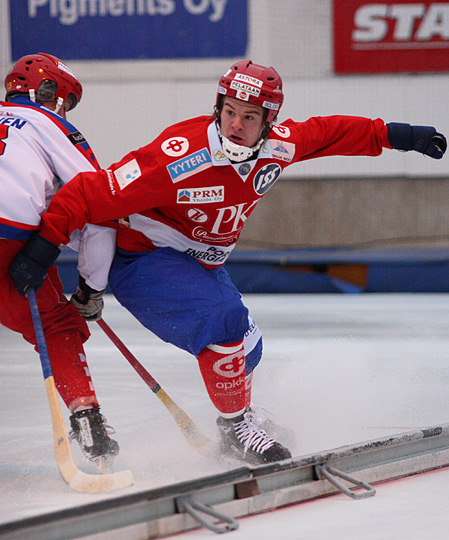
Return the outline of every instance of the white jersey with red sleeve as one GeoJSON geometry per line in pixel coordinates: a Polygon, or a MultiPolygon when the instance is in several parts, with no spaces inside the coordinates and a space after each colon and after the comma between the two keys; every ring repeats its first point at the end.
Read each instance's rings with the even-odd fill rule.
{"type": "MultiPolygon", "coordinates": [[[[86,140],[74,126],[55,113],[23,96],[18,96],[10,102],[0,102],[0,238],[24,240],[40,227],[41,217],[55,193],[61,186],[66,184],[81,171],[94,171],[99,169],[96,159],[86,140]]],[[[112,261],[114,250],[116,232],[112,229],[89,224],[82,232],[74,231],[71,238],[70,247],[80,252],[79,263],[80,272],[92,288],[99,290],[106,288],[108,274],[103,261],[112,261]]]]}
{"type": "Polygon", "coordinates": [[[55,243],[65,242],[71,230],[89,221],[95,223],[110,219],[128,218],[129,226],[120,227],[117,238],[118,248],[134,252],[149,251],[162,247],[170,247],[194,257],[207,268],[221,266],[230,255],[247,220],[259,201],[277,181],[284,168],[295,162],[329,155],[379,155],[384,147],[391,148],[384,121],[357,117],[334,116],[313,118],[300,123],[289,120],[273,127],[267,140],[259,151],[256,158],[242,163],[232,163],[223,152],[215,121],[209,117],[199,117],[171,126],[150,144],[131,153],[105,171],[80,174],[55,197],[43,219],[42,236],[55,243]]]}

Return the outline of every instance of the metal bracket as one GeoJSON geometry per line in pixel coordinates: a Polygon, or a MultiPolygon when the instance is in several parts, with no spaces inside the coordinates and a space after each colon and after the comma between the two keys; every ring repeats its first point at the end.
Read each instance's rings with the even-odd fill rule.
{"type": "Polygon", "coordinates": [[[319,479],[321,480],[325,478],[345,494],[354,499],[361,499],[373,496],[376,494],[376,490],[368,483],[358,480],[345,473],[326,464],[325,464],[315,466],[315,471],[319,479]],[[343,479],[352,484],[353,484],[354,488],[363,488],[365,491],[357,493],[343,484],[339,479],[339,478],[343,479]]]}
{"type": "Polygon", "coordinates": [[[238,529],[239,525],[237,520],[218,511],[210,506],[200,502],[190,502],[190,497],[181,497],[176,499],[176,505],[178,512],[183,512],[188,514],[201,524],[201,525],[214,532],[219,533],[223,533],[238,529]],[[218,523],[213,523],[205,516],[210,516],[217,519],[218,523]],[[220,521],[225,525],[219,525],[220,521]]]}

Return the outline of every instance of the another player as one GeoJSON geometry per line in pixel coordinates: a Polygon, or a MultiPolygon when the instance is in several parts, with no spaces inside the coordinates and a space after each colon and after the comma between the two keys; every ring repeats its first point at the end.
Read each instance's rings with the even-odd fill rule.
{"type": "MultiPolygon", "coordinates": [[[[23,336],[25,340],[36,346],[36,340],[28,301],[18,293],[8,269],[18,253],[27,260],[44,257],[49,268],[47,278],[42,277],[37,297],[56,386],[60,395],[71,413],[72,436],[78,441],[85,456],[96,462],[101,470],[109,465],[106,458],[119,454],[119,444],[110,438],[107,432],[87,364],[83,344],[90,335],[86,322],[72,303],[65,298],[61,282],[53,264],[60,250],[35,233],[39,230],[40,219],[55,191],[81,171],[94,171],[99,168],[92,150],[80,132],[66,120],[66,113],[74,108],[81,99],[83,87],[66,64],[50,54],[40,53],[25,56],[17,61],[5,79],[6,101],[0,103],[0,323],[23,336]]],[[[106,288],[109,265],[115,249],[115,230],[90,224],[83,232],[77,231],[72,235],[71,247],[79,251],[80,287],[72,299],[85,316],[93,321],[101,315],[102,301],[100,291],[106,288]]]]}
{"type": "Polygon", "coordinates": [[[70,232],[90,222],[98,223],[108,219],[125,218],[127,223],[118,231],[116,253],[110,272],[110,284],[117,299],[146,327],[162,339],[196,356],[209,396],[219,413],[217,423],[225,451],[250,462],[271,462],[291,457],[290,451],[258,425],[251,404],[252,373],[262,356],[261,332],[249,315],[240,295],[223,266],[236,244],[244,224],[260,200],[274,185],[285,167],[304,160],[333,155],[356,155],[379,156],[384,148],[417,151],[437,159],[441,158],[446,148],[445,138],[432,127],[394,123],[386,125],[381,119],[342,116],[318,117],[303,122],[287,121],[275,125],[283,100],[282,81],[276,70],[242,60],[233,66],[220,78],[214,116],[194,118],[169,127],[150,144],[132,152],[107,170],[81,173],[59,192],[44,215],[41,232],[29,242],[19,260],[13,263],[11,271],[19,290],[39,285],[51,260],[44,254],[29,254],[36,242],[47,242],[55,247],[68,241],[70,232]]]}

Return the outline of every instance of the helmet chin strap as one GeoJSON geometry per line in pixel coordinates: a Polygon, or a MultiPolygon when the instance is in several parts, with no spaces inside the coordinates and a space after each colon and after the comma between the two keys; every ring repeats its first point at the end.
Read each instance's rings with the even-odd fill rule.
{"type": "Polygon", "coordinates": [[[57,114],[59,114],[59,110],[60,110],[62,105],[64,101],[62,97],[58,97],[57,99],[57,103],[55,108],[54,111],[57,114]]]}
{"type": "MultiPolygon", "coordinates": [[[[57,114],[59,114],[59,112],[64,102],[64,100],[62,97],[58,97],[56,101],[56,105],[54,111],[57,114]]],[[[31,100],[31,101],[36,102],[36,94],[34,89],[30,89],[29,92],[29,96],[31,100]]]]}
{"type": "Polygon", "coordinates": [[[245,146],[236,144],[231,141],[222,134],[221,128],[219,124],[217,123],[218,132],[222,142],[222,146],[224,154],[233,162],[242,162],[250,158],[262,145],[264,141],[263,136],[252,148],[245,146]]]}

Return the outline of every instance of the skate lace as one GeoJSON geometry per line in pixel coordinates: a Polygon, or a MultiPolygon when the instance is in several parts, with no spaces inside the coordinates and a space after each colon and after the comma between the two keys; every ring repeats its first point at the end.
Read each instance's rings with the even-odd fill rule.
{"type": "Polygon", "coordinates": [[[251,413],[247,412],[242,420],[234,425],[234,430],[237,437],[244,445],[244,452],[246,453],[249,449],[259,453],[263,453],[276,443],[275,441],[267,435],[265,431],[257,426],[252,421],[252,417],[251,413]]]}
{"type": "Polygon", "coordinates": [[[265,425],[275,424],[273,414],[266,409],[259,406],[255,406],[252,402],[247,412],[251,417],[251,421],[258,426],[265,425]]]}
{"type": "Polygon", "coordinates": [[[111,435],[115,434],[116,432],[115,428],[109,424],[103,423],[103,425],[105,429],[108,436],[111,435]]]}
{"type": "MultiPolygon", "coordinates": [[[[115,434],[116,432],[115,428],[109,424],[106,423],[105,424],[106,420],[103,416],[103,422],[102,424],[108,436],[115,434]]],[[[71,429],[68,435],[69,439],[69,441],[77,440],[80,436],[80,431],[71,429]]]]}

